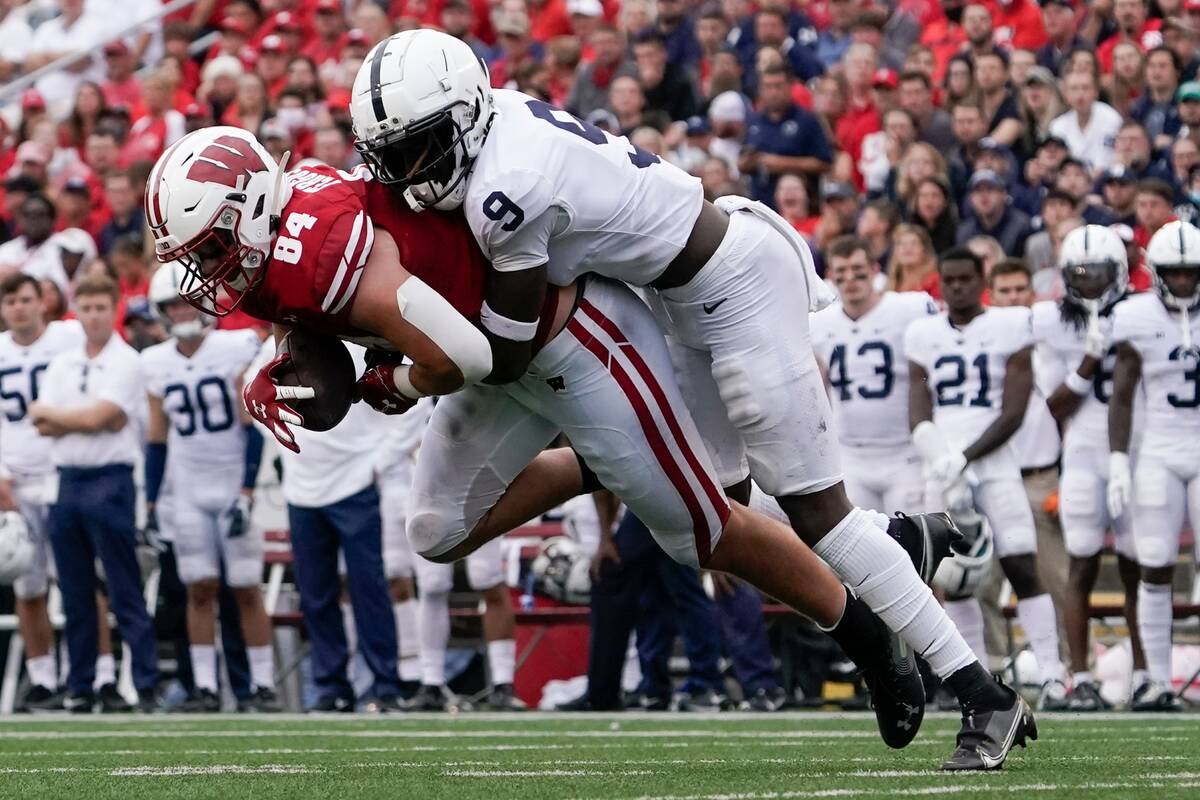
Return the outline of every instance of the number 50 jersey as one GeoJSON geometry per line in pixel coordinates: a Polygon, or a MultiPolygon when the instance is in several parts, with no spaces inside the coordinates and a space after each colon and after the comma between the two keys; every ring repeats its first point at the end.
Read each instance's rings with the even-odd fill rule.
{"type": "Polygon", "coordinates": [[[857,320],[849,319],[839,301],[810,317],[814,350],[827,367],[830,394],[837,417],[839,442],[849,446],[890,446],[907,444],[910,440],[908,411],[909,370],[905,352],[905,332],[913,320],[937,314],[937,309],[928,295],[922,292],[901,293],[889,292],[882,296],[877,305],[857,320]]]}
{"type": "Polygon", "coordinates": [[[216,330],[208,333],[198,350],[189,358],[180,353],[174,338],[148,348],[141,355],[148,394],[161,399],[169,420],[168,448],[174,469],[198,468],[204,470],[234,467],[243,463],[245,455],[245,433],[240,414],[243,402],[236,384],[261,348],[257,334],[249,330],[216,330]]]}
{"type": "MultiPolygon", "coordinates": [[[[1014,354],[1032,345],[1031,311],[1023,307],[989,308],[962,327],[952,326],[946,313],[914,321],[906,332],[905,347],[908,358],[926,370],[933,402],[933,419],[954,447],[964,448],[973,443],[1000,414],[1008,359],[1014,354]]],[[[1013,455],[1010,446],[999,451],[1013,455]]]]}

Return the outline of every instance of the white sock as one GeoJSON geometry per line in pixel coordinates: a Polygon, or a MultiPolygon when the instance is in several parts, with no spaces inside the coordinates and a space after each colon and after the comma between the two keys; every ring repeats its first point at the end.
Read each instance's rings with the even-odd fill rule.
{"type": "Polygon", "coordinates": [[[945,608],[948,616],[980,662],[986,664],[987,658],[985,639],[984,633],[985,625],[981,607],[977,599],[973,597],[963,599],[946,601],[945,608]]]}
{"type": "Polygon", "coordinates": [[[261,688],[274,689],[275,684],[273,671],[274,667],[272,647],[268,645],[262,646],[248,646],[247,651],[251,672],[252,682],[255,688],[261,688]]]}
{"type": "Polygon", "coordinates": [[[512,684],[514,676],[516,651],[515,640],[511,639],[488,641],[487,646],[487,652],[492,681],[493,685],[512,684]]]}
{"type": "Polygon", "coordinates": [[[417,601],[410,599],[393,605],[396,626],[398,647],[398,672],[400,680],[406,682],[419,681],[421,677],[420,650],[420,639],[418,631],[418,616],[417,601]]]}
{"type": "Polygon", "coordinates": [[[886,531],[887,517],[855,508],[813,548],[868,606],[916,652],[924,657],[939,678],[945,678],[977,660],[971,649],[913,568],[910,557],[886,531]]]}
{"type": "Polygon", "coordinates": [[[26,669],[32,684],[46,688],[52,691],[56,688],[56,668],[53,655],[48,654],[26,659],[26,669]]]}
{"type": "Polygon", "coordinates": [[[1092,673],[1089,671],[1080,671],[1072,674],[1072,688],[1078,687],[1080,684],[1087,683],[1095,683],[1092,673]]]}
{"type": "Polygon", "coordinates": [[[1170,684],[1173,610],[1172,587],[1167,584],[1149,584],[1143,581],[1138,585],[1138,626],[1150,678],[1157,683],[1170,684]]]}
{"type": "Polygon", "coordinates": [[[1149,681],[1148,671],[1144,669],[1136,669],[1132,671],[1130,686],[1130,690],[1131,692],[1137,689],[1147,682],[1149,681]]]}
{"type": "Polygon", "coordinates": [[[425,685],[440,686],[445,683],[445,659],[450,630],[448,594],[437,592],[421,594],[419,598],[419,622],[421,681],[425,685]]]}
{"type": "Polygon", "coordinates": [[[115,660],[113,654],[99,654],[96,661],[94,684],[96,689],[109,684],[115,684],[116,680],[115,665],[115,660]]]}
{"type": "Polygon", "coordinates": [[[198,645],[192,644],[189,648],[192,664],[194,682],[196,689],[206,689],[215,693],[217,689],[216,650],[213,644],[198,645]]]}
{"type": "Polygon", "coordinates": [[[1037,660],[1042,684],[1048,681],[1063,681],[1065,674],[1065,668],[1061,660],[1057,627],[1056,611],[1050,593],[1042,594],[1017,600],[1017,616],[1037,660]]]}

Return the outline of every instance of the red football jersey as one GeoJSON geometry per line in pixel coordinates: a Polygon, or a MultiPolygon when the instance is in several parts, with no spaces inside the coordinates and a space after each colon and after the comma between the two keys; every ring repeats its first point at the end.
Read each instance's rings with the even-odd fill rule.
{"type": "Polygon", "coordinates": [[[372,247],[376,230],[386,230],[398,245],[402,267],[425,282],[466,318],[477,321],[483,300],[487,273],[490,268],[461,213],[412,212],[395,192],[373,180],[367,168],[360,166],[349,173],[321,165],[297,168],[287,175],[294,190],[281,215],[281,228],[261,283],[244,299],[244,310],[257,317],[279,323],[297,324],[330,335],[361,340],[371,339],[370,335],[349,325],[347,318],[358,283],[372,247]]]}

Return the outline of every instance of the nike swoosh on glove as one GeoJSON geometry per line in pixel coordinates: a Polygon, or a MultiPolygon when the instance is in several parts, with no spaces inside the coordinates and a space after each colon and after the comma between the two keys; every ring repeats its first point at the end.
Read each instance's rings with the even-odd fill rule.
{"type": "Polygon", "coordinates": [[[417,401],[403,395],[396,386],[395,371],[407,367],[398,361],[391,362],[383,361],[369,366],[357,383],[357,399],[367,402],[374,409],[388,415],[400,415],[414,407],[417,401]]]}
{"type": "Polygon", "coordinates": [[[303,417],[284,401],[310,399],[316,396],[313,387],[278,385],[275,379],[278,373],[292,362],[290,355],[285,353],[277,356],[262,368],[243,390],[243,400],[246,408],[253,418],[268,428],[282,446],[298,454],[300,450],[288,425],[303,426],[303,417]]]}

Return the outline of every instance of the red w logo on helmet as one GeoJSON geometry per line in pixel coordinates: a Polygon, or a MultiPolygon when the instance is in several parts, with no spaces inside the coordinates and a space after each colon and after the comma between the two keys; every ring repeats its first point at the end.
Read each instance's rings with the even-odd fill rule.
{"type": "Polygon", "coordinates": [[[224,135],[219,137],[197,155],[187,174],[188,179],[204,182],[218,183],[236,189],[243,189],[248,178],[256,172],[263,171],[268,168],[262,157],[246,140],[230,135],[224,135]]]}

